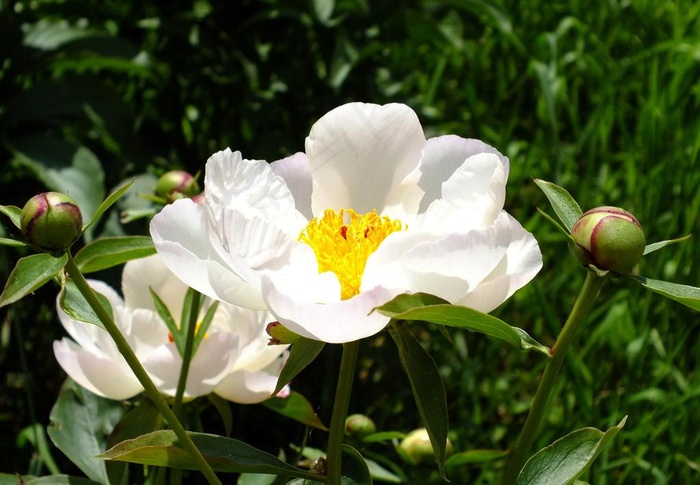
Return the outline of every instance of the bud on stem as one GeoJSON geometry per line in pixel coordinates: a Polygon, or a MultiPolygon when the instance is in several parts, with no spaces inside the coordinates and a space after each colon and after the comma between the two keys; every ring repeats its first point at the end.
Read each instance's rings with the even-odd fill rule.
{"type": "Polygon", "coordinates": [[[646,244],[644,233],[640,223],[632,214],[620,208],[604,206],[587,211],[573,226],[571,234],[575,243],[574,250],[576,256],[580,263],[586,266],[591,264],[602,270],[612,271],[616,273],[628,273],[640,259],[643,254],[646,244]]]}
{"type": "Polygon", "coordinates": [[[81,212],[75,201],[70,197],[64,194],[56,192],[45,192],[32,197],[25,205],[21,212],[20,225],[21,232],[28,242],[40,248],[47,250],[60,250],[68,248],[81,235],[83,222],[81,212]]]}

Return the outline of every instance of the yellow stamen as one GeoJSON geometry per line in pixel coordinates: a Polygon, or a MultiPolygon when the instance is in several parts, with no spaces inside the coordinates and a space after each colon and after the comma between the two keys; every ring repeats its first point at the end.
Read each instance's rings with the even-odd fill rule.
{"type": "Polygon", "coordinates": [[[333,210],[326,210],[322,218],[314,218],[300,234],[299,240],[311,246],[317,258],[319,274],[331,270],[337,277],[341,286],[341,299],[347,299],[359,294],[363,274],[368,257],[376,250],[384,239],[390,234],[406,228],[399,220],[392,220],[386,216],[379,216],[376,211],[360,215],[349,209],[341,210],[337,213],[333,210]],[[348,215],[349,221],[345,222],[348,215]]]}

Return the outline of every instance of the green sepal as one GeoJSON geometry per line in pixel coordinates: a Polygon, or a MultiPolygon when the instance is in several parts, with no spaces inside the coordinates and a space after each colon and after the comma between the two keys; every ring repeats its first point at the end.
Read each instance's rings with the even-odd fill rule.
{"type": "Polygon", "coordinates": [[[119,187],[113,192],[99,205],[92,218],[92,219],[83,226],[83,231],[86,231],[91,226],[98,221],[101,216],[115,203],[122,197],[135,181],[135,179],[131,179],[119,187]]]}
{"type": "Polygon", "coordinates": [[[583,213],[580,207],[573,197],[564,189],[550,182],[539,179],[534,179],[534,181],[543,192],[549,201],[566,230],[570,233],[577,220],[581,217],[583,213]]]}
{"type": "Polygon", "coordinates": [[[691,238],[691,234],[675,239],[661,241],[647,245],[644,250],[643,255],[646,255],[660,249],[665,247],[676,243],[683,242],[691,238]]]}

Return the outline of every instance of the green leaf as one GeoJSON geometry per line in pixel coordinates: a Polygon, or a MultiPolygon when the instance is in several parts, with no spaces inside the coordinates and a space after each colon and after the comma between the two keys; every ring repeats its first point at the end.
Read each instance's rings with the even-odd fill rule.
{"type": "Polygon", "coordinates": [[[343,444],[342,448],[341,465],[343,478],[344,477],[350,478],[356,485],[372,485],[372,480],[368,466],[365,460],[359,452],[349,445],[343,444]]]}
{"type": "Polygon", "coordinates": [[[527,461],[517,480],[517,485],[544,485],[557,484],[566,485],[573,484],[591,465],[600,453],[604,445],[614,437],[623,427],[627,418],[626,416],[619,424],[604,433],[596,428],[585,428],[575,431],[556,441],[538,452],[527,461]]]}
{"type": "Polygon", "coordinates": [[[86,230],[96,222],[97,222],[104,212],[107,210],[124,195],[134,182],[134,179],[131,179],[119,187],[106,198],[99,206],[95,212],[92,219],[86,224],[85,224],[83,229],[86,230]]]}
{"type": "Polygon", "coordinates": [[[21,227],[21,208],[14,206],[8,205],[6,206],[0,205],[0,213],[5,214],[18,229],[21,227]]]}
{"type": "Polygon", "coordinates": [[[114,237],[102,238],[90,243],[85,246],[76,254],[75,260],[82,273],[88,273],[103,270],[126,262],[131,260],[149,256],[156,253],[156,251],[151,238],[147,236],[125,236],[121,237],[114,237]]]}
{"type": "Polygon", "coordinates": [[[454,467],[469,464],[479,464],[507,457],[510,451],[485,449],[475,449],[467,451],[453,454],[446,462],[446,468],[454,467]]]}
{"type": "Polygon", "coordinates": [[[276,387],[273,394],[276,394],[297,375],[318,356],[326,343],[323,342],[300,337],[290,348],[290,355],[281,371],[276,387]]]}
{"type": "Polygon", "coordinates": [[[533,180],[543,192],[548,199],[554,210],[566,229],[570,232],[577,220],[581,217],[583,213],[577,202],[574,199],[566,190],[550,182],[539,179],[533,180]]]}
{"type": "Polygon", "coordinates": [[[448,419],[445,389],[441,376],[433,360],[414,337],[406,323],[398,321],[388,327],[390,334],[397,344],[401,361],[405,368],[422,421],[429,435],[439,470],[445,480],[444,468],[448,426],[448,419]]]}
{"type": "Polygon", "coordinates": [[[151,399],[146,396],[135,406],[125,413],[116,425],[108,438],[106,445],[110,448],[119,443],[126,440],[135,438],[144,434],[158,430],[163,427],[163,420],[162,416],[151,399]]]}
{"type": "Polygon", "coordinates": [[[206,312],[199,326],[200,327],[196,329],[196,333],[194,337],[192,355],[195,355],[200,344],[204,338],[212,322],[218,308],[219,302],[215,300],[209,307],[206,312]]]}
{"type": "Polygon", "coordinates": [[[52,441],[60,450],[92,480],[104,484],[109,483],[107,465],[104,461],[94,458],[106,449],[107,438],[124,413],[124,409],[120,402],[97,396],[84,389],[71,380],[67,379],[50,414],[50,423],[47,430],[52,441]]]}
{"type": "Polygon", "coordinates": [[[378,480],[383,482],[394,483],[402,483],[402,478],[388,470],[375,461],[365,457],[365,461],[367,465],[370,475],[373,480],[378,480]]]}
{"type": "Polygon", "coordinates": [[[76,485],[95,485],[101,483],[84,478],[65,475],[54,475],[42,477],[38,477],[25,475],[9,474],[0,473],[0,485],[76,485]]]}
{"type": "Polygon", "coordinates": [[[2,245],[14,247],[26,247],[29,245],[28,244],[24,242],[19,240],[2,237],[0,237],[0,245],[2,245]]]}
{"type": "Polygon", "coordinates": [[[510,325],[495,317],[470,308],[447,304],[431,304],[432,301],[438,301],[439,299],[426,294],[402,294],[382,306],[375,308],[378,312],[397,320],[418,320],[478,332],[504,340],[525,350],[535,350],[550,357],[549,348],[537,342],[522,329],[510,325]],[[413,306],[428,302],[428,306],[413,306]]]}
{"type": "Polygon", "coordinates": [[[36,290],[58,274],[63,268],[67,262],[67,256],[64,252],[60,257],[56,257],[48,253],[42,253],[20,258],[9,276],[2,294],[0,294],[0,307],[6,306],[20,299],[36,290]]]}
{"type": "MultiPolygon", "coordinates": [[[[66,279],[59,296],[59,303],[62,310],[72,318],[79,321],[89,323],[104,328],[104,325],[80,291],[72,280],[66,279]]],[[[107,313],[113,316],[113,311],[109,300],[103,295],[95,291],[96,296],[107,313]]]]}
{"type": "Polygon", "coordinates": [[[369,443],[389,441],[396,439],[403,439],[407,434],[397,431],[385,431],[383,432],[378,432],[367,436],[362,439],[362,443],[369,443]]]}
{"type": "Polygon", "coordinates": [[[311,405],[305,397],[298,392],[292,391],[288,397],[275,397],[268,399],[262,403],[264,406],[280,414],[305,424],[311,427],[327,431],[328,429],[323,423],[318,416],[311,405]]]}
{"type": "Polygon", "coordinates": [[[700,288],[684,285],[658,280],[649,279],[645,277],[629,275],[624,276],[636,282],[656,293],[678,302],[697,311],[700,311],[700,288]]]}
{"type": "MultiPolygon", "coordinates": [[[[188,432],[192,440],[214,471],[230,473],[266,473],[292,477],[313,478],[313,473],[296,468],[267,453],[238,440],[209,434],[188,432]]],[[[192,457],[179,443],[178,439],[172,430],[160,430],[120,443],[97,457],[101,459],[123,461],[148,465],[163,466],[180,469],[198,470],[198,464],[192,457]]]]}
{"type": "Polygon", "coordinates": [[[691,234],[675,239],[661,241],[647,245],[645,248],[643,255],[646,255],[657,250],[667,246],[673,244],[685,241],[691,238],[691,234]]]}
{"type": "Polygon", "coordinates": [[[229,401],[228,401],[213,393],[207,394],[207,398],[212,404],[216,409],[223,422],[225,430],[226,436],[230,437],[232,431],[233,425],[233,416],[230,405],[229,401]]]}
{"type": "Polygon", "coordinates": [[[168,308],[156,292],[149,288],[153,299],[155,308],[162,321],[165,323],[172,337],[178,351],[181,356],[184,354],[185,336],[180,330],[178,325],[173,318],[168,308]]]}

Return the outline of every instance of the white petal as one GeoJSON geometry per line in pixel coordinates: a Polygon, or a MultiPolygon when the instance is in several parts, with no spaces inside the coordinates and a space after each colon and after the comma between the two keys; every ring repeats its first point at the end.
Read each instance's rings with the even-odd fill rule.
{"type": "Polygon", "coordinates": [[[264,308],[258,282],[249,280],[252,270],[248,269],[246,275],[237,274],[220,258],[214,249],[208,233],[205,217],[205,209],[188,199],[183,199],[167,206],[152,220],[150,230],[158,253],[168,268],[187,285],[212,298],[254,308],[264,308]]]}
{"type": "Polygon", "coordinates": [[[296,213],[294,199],[283,178],[275,174],[265,161],[242,159],[240,152],[233,152],[227,149],[211,156],[206,165],[205,182],[205,203],[212,218],[218,222],[222,207],[234,208],[248,217],[257,216],[266,219],[279,221],[281,225],[286,224],[291,215],[296,213]]]}
{"type": "Polygon", "coordinates": [[[294,198],[296,208],[308,221],[314,217],[311,209],[312,179],[308,158],[304,153],[297,153],[289,157],[271,163],[270,166],[274,173],[282,177],[285,181],[294,198]]]}
{"type": "Polygon", "coordinates": [[[496,155],[489,153],[481,153],[468,158],[442,185],[442,198],[434,201],[418,221],[423,228],[429,228],[437,232],[466,232],[471,230],[489,227],[495,221],[503,207],[505,196],[506,172],[503,164],[496,155]]]}
{"type": "Polygon", "coordinates": [[[279,374],[272,374],[262,371],[253,371],[241,370],[228,375],[217,387],[214,392],[221,397],[230,401],[242,404],[252,404],[259,403],[271,397],[275,389],[279,374]]]}
{"type": "MultiPolygon", "coordinates": [[[[236,336],[224,333],[216,333],[203,339],[197,352],[191,362],[186,383],[185,397],[192,398],[207,394],[213,391],[220,381],[231,369],[235,355],[235,348],[237,347],[236,336]]],[[[165,344],[153,351],[142,363],[160,391],[171,396],[175,396],[182,362],[182,358],[174,344],[165,344]]]]}
{"type": "Polygon", "coordinates": [[[416,213],[421,194],[420,190],[415,183],[421,152],[425,144],[425,139],[421,125],[415,113],[405,105],[393,104],[382,106],[372,104],[350,103],[332,110],[314,124],[306,141],[306,150],[314,182],[312,200],[313,214],[320,215],[326,209],[352,208],[360,214],[375,210],[393,216],[416,213]]]}
{"type": "Polygon", "coordinates": [[[470,157],[482,153],[491,153],[497,156],[503,168],[506,181],[508,176],[509,166],[508,159],[494,148],[476,139],[467,139],[452,135],[445,135],[427,140],[420,168],[422,173],[419,184],[421,189],[426,191],[420,206],[420,212],[424,212],[431,202],[442,197],[442,184],[447,181],[454,172],[470,157]]]}
{"type": "Polygon", "coordinates": [[[150,290],[154,291],[167,306],[174,318],[178,318],[181,312],[183,300],[188,288],[182,281],[175,277],[163,262],[159,255],[154,255],[149,257],[132,260],[126,263],[122,275],[122,289],[126,306],[132,309],[146,309],[155,311],[155,307],[150,290]]]}
{"type": "MultiPolygon", "coordinates": [[[[128,341],[139,358],[144,357],[149,354],[152,350],[162,345],[168,341],[168,330],[165,324],[160,317],[155,311],[142,309],[137,309],[133,310],[129,309],[130,313],[127,318],[130,323],[125,333],[128,341]]],[[[180,320],[180,314],[174,314],[172,315],[176,322],[180,320]]]]}
{"type": "Polygon", "coordinates": [[[143,389],[138,381],[128,368],[102,356],[85,351],[68,339],[54,342],[53,347],[57,361],[70,377],[83,387],[100,396],[118,400],[128,399],[140,393],[143,389]]]}
{"type": "Polygon", "coordinates": [[[397,292],[378,286],[346,300],[340,300],[340,290],[336,276],[329,272],[318,274],[300,271],[295,272],[289,271],[266,274],[263,278],[263,294],[273,316],[290,330],[304,337],[330,343],[342,343],[358,340],[376,334],[385,327],[390,319],[376,312],[370,314],[371,310],[396,296],[397,292]]]}

